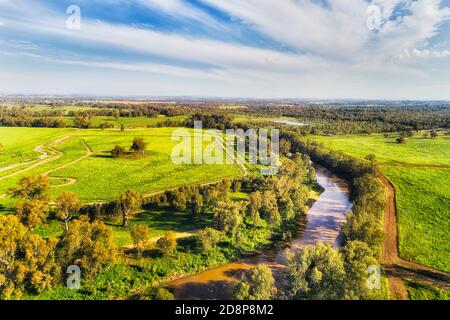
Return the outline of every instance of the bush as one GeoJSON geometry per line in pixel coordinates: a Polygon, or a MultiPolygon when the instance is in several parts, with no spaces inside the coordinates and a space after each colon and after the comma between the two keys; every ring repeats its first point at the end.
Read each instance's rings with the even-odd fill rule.
{"type": "Polygon", "coordinates": [[[176,250],[177,245],[176,236],[174,232],[170,231],[166,233],[164,237],[162,237],[157,241],[157,245],[160,251],[165,255],[173,254],[176,250]]]}

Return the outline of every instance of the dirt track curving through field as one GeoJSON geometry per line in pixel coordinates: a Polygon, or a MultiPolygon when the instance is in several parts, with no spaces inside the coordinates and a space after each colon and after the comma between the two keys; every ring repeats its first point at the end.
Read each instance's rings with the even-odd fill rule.
{"type": "Polygon", "coordinates": [[[404,282],[401,280],[412,280],[419,283],[436,287],[446,290],[450,290],[450,274],[401,259],[399,255],[398,236],[398,228],[396,204],[396,193],[393,185],[385,176],[381,175],[378,177],[385,187],[386,191],[385,195],[386,205],[386,210],[384,220],[385,237],[382,250],[381,261],[385,269],[388,279],[390,293],[393,299],[400,300],[405,300],[409,298],[404,282]]]}
{"type": "MultiPolygon", "coordinates": [[[[48,176],[52,173],[57,171],[71,166],[93,155],[94,153],[92,149],[88,146],[84,139],[79,140],[84,147],[86,151],[85,155],[70,162],[58,167],[51,170],[43,174],[43,176],[48,176]]],[[[75,184],[77,180],[73,178],[69,177],[62,177],[57,176],[53,177],[49,177],[49,179],[56,180],[62,180],[66,181],[63,184],[50,186],[53,188],[55,188],[66,187],[75,184]]]]}
{"type": "Polygon", "coordinates": [[[5,176],[0,177],[0,181],[20,174],[31,170],[35,168],[56,160],[63,156],[63,153],[53,148],[60,144],[65,140],[72,136],[68,135],[56,140],[51,143],[46,147],[41,145],[42,146],[38,146],[33,150],[41,154],[38,158],[41,161],[34,162],[34,161],[17,164],[16,167],[28,164],[32,164],[31,165],[5,176]]]}

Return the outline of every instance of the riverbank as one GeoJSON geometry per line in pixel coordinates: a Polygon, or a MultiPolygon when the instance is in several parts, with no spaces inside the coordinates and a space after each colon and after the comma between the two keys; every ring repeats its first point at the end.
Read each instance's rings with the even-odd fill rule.
{"type": "Polygon", "coordinates": [[[231,298],[233,284],[240,280],[245,272],[262,263],[267,264],[274,272],[276,279],[287,262],[286,255],[294,252],[306,245],[322,242],[338,246],[341,233],[340,226],[345,220],[345,213],[351,209],[349,182],[336,176],[330,171],[322,167],[316,167],[317,180],[324,190],[317,200],[310,208],[304,220],[300,222],[298,233],[294,238],[285,245],[275,249],[266,251],[260,255],[216,268],[188,277],[171,282],[167,286],[171,289],[178,300],[190,300],[227,299],[231,298]]]}

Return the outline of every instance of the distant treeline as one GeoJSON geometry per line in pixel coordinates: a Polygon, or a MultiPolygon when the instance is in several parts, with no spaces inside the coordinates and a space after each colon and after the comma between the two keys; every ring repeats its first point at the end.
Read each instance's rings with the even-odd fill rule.
{"type": "Polygon", "coordinates": [[[342,104],[313,105],[301,104],[248,103],[239,108],[227,108],[218,102],[186,102],[174,104],[169,103],[81,102],[64,103],[59,101],[36,104],[52,108],[48,110],[34,111],[28,107],[37,105],[25,103],[9,108],[0,106],[0,125],[7,126],[60,126],[64,124],[60,121],[52,123],[45,119],[66,116],[81,117],[89,119],[94,116],[125,117],[156,117],[160,115],[170,116],[189,115],[195,115],[183,123],[171,121],[154,126],[193,126],[193,120],[202,120],[205,128],[226,129],[235,126],[233,118],[237,116],[250,118],[244,122],[256,117],[291,117],[312,125],[301,128],[302,134],[337,134],[397,132],[428,130],[440,128],[450,128],[450,106],[444,103],[422,104],[407,103],[403,104],[359,105],[354,103],[342,104]],[[63,112],[66,106],[83,108],[84,110],[63,112]],[[35,122],[33,118],[41,118],[35,122]]]}

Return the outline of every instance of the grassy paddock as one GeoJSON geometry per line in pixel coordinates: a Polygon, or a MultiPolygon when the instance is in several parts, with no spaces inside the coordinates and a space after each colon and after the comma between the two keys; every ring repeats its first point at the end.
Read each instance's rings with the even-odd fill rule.
{"type": "Polygon", "coordinates": [[[399,243],[400,255],[404,258],[418,263],[450,272],[450,244],[448,234],[450,227],[450,136],[441,136],[436,139],[418,137],[408,138],[407,144],[401,145],[395,143],[395,138],[385,138],[381,135],[349,135],[332,137],[316,136],[310,138],[323,143],[328,147],[362,159],[369,154],[375,154],[381,170],[395,186],[397,193],[397,206],[399,218],[399,243]]]}
{"type": "Polygon", "coordinates": [[[399,243],[400,255],[404,258],[418,263],[450,272],[450,244],[448,231],[450,230],[450,169],[418,168],[383,167],[383,171],[396,188],[399,225],[399,243]]]}
{"type": "Polygon", "coordinates": [[[406,164],[441,165],[450,165],[450,136],[441,136],[436,139],[425,138],[418,136],[412,138],[408,138],[406,144],[401,145],[395,142],[396,137],[385,138],[381,135],[346,135],[344,136],[336,136],[332,137],[318,136],[310,137],[316,141],[321,142],[332,149],[344,151],[348,154],[359,158],[363,158],[369,154],[376,154],[378,162],[382,163],[397,164],[406,164]]]}
{"type": "MultiPolygon", "coordinates": [[[[37,146],[43,144],[48,145],[53,141],[66,135],[72,136],[54,148],[63,153],[60,158],[37,167],[0,181],[0,194],[4,194],[9,189],[15,187],[20,179],[26,176],[37,175],[57,169],[51,173],[49,177],[60,178],[71,178],[76,180],[75,184],[51,189],[54,198],[64,191],[73,191],[85,202],[114,200],[123,190],[134,189],[142,193],[149,193],[172,188],[188,184],[195,184],[223,178],[234,177],[241,174],[237,165],[175,165],[171,159],[172,148],[178,143],[171,139],[174,128],[157,128],[121,131],[117,130],[92,130],[21,128],[0,128],[2,135],[1,143],[5,145],[2,156],[5,159],[9,159],[20,149],[23,154],[30,154],[36,158],[40,155],[32,150],[37,146]],[[134,137],[143,137],[148,144],[145,157],[139,157],[111,158],[109,152],[117,144],[130,148],[134,137]],[[94,152],[94,155],[76,163],[71,162],[86,155],[86,150],[81,140],[85,141],[94,152]]],[[[0,200],[1,205],[10,205],[12,200],[5,198],[0,200]]],[[[52,180],[52,184],[61,184],[62,179],[52,180]]],[[[205,149],[210,143],[204,143],[205,149]]],[[[24,159],[20,158],[19,163],[24,159]]]]}
{"type": "Polygon", "coordinates": [[[407,281],[407,289],[410,296],[411,300],[450,300],[450,292],[427,286],[407,281]]]}

